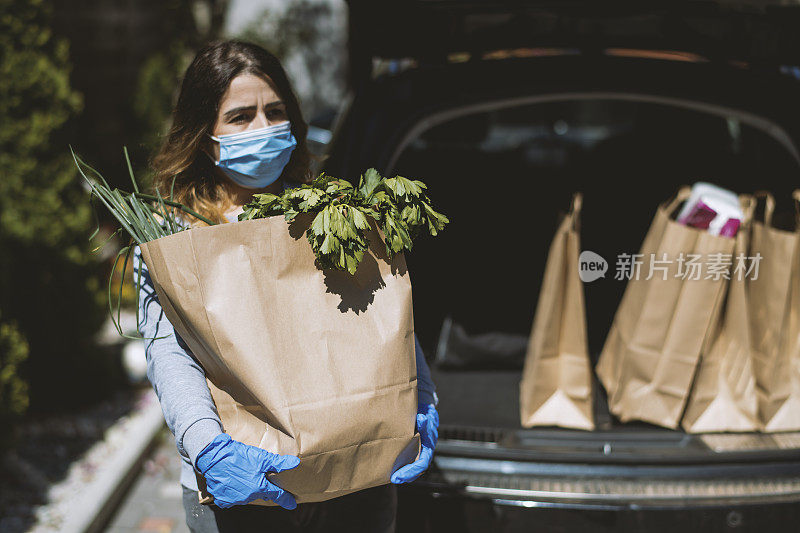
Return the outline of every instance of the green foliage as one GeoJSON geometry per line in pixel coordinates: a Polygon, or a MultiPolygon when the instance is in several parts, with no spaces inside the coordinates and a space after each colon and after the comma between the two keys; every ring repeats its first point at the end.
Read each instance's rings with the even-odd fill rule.
{"type": "MultiPolygon", "coordinates": [[[[28,405],[28,386],[24,379],[19,375],[19,367],[28,356],[28,344],[14,323],[2,321],[0,316],[0,423],[4,428],[8,428],[10,423],[25,413],[28,405]]],[[[4,430],[0,439],[0,451],[10,444],[10,432],[4,430]]]]}
{"type": "Polygon", "coordinates": [[[254,194],[252,202],[245,205],[239,221],[282,215],[290,222],[300,213],[314,213],[315,217],[307,230],[306,235],[322,268],[344,270],[354,274],[369,245],[366,234],[369,229],[368,217],[375,219],[383,230],[388,257],[412,248],[413,240],[423,228],[435,237],[449,222],[447,217],[435,211],[424,193],[426,187],[423,182],[402,177],[384,178],[374,169],[368,169],[361,177],[357,188],[348,181],[321,174],[310,183],[286,190],[281,195],[269,194],[254,194]]]}
{"type": "Polygon", "coordinates": [[[84,227],[90,210],[84,203],[72,206],[70,201],[79,192],[64,144],[57,149],[51,143],[57,138],[53,135],[81,108],[81,96],[70,88],[68,71],[64,66],[68,60],[68,43],[53,38],[47,25],[47,15],[43,2],[36,0],[29,2],[3,0],[3,14],[0,18],[0,123],[0,167],[4,175],[0,187],[0,225],[2,232],[26,240],[43,242],[55,246],[84,227]],[[42,215],[43,211],[52,214],[70,212],[77,216],[59,216],[60,224],[53,224],[51,218],[42,215]]]}
{"type": "MultiPolygon", "coordinates": [[[[230,0],[171,0],[158,5],[148,6],[151,16],[156,13],[170,22],[155,29],[149,38],[160,43],[156,50],[145,57],[139,66],[135,82],[131,84],[126,95],[133,113],[133,124],[126,124],[126,140],[120,139],[122,145],[130,138],[136,139],[136,145],[131,145],[134,162],[144,163],[143,152],[154,156],[169,128],[172,111],[178,95],[182,78],[196,51],[207,42],[222,38],[222,32],[230,0]]],[[[116,175],[109,175],[110,183],[115,184],[116,175]]],[[[144,176],[146,182],[152,176],[144,176]]]]}
{"type": "Polygon", "coordinates": [[[29,358],[16,369],[29,384],[31,410],[67,408],[102,394],[115,383],[105,373],[110,362],[95,350],[93,339],[103,320],[100,280],[103,267],[91,253],[87,238],[92,228],[92,214],[71,161],[63,131],[66,124],[82,108],[81,96],[70,87],[67,42],[53,37],[50,28],[50,6],[41,0],[0,0],[0,173],[0,310],[4,320],[13,321],[30,346],[29,358]]]}
{"type": "Polygon", "coordinates": [[[154,154],[159,147],[163,137],[167,131],[176,93],[176,88],[180,86],[181,76],[186,67],[186,56],[188,51],[181,42],[173,42],[169,50],[157,52],[146,59],[139,72],[136,89],[133,95],[133,107],[141,133],[143,144],[147,151],[154,154]]]}

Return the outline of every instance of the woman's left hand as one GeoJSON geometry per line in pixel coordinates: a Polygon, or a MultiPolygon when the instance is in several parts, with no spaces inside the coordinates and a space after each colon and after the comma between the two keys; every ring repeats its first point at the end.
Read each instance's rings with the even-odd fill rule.
{"type": "Polygon", "coordinates": [[[433,404],[426,404],[420,403],[418,406],[418,412],[416,416],[416,429],[420,435],[421,449],[419,456],[413,463],[403,466],[393,473],[390,478],[391,482],[397,484],[410,482],[416,479],[429,467],[438,438],[439,417],[438,412],[433,404]]]}

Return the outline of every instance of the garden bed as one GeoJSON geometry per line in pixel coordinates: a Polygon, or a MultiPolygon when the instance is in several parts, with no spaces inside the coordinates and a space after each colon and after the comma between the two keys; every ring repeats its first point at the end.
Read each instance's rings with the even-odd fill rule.
{"type": "Polygon", "coordinates": [[[77,531],[92,530],[112,511],[118,497],[158,431],[164,423],[157,397],[147,383],[116,392],[113,396],[90,407],[73,413],[29,417],[17,427],[16,446],[6,452],[0,461],[0,531],[11,533],[26,531],[77,531]]]}

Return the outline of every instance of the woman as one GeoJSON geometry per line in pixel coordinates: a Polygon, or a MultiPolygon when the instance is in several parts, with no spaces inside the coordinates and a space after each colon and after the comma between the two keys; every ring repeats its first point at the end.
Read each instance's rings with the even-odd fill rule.
{"type": "MultiPolygon", "coordinates": [[[[436,391],[419,344],[415,338],[419,404],[417,426],[424,447],[416,461],[393,472],[390,483],[326,501],[296,504],[294,496],[268,481],[264,473],[292,469],[300,462],[296,456],[275,454],[234,440],[224,432],[201,366],[164,316],[138,247],[134,253],[134,276],[141,275],[139,332],[145,337],[148,377],[155,390],[183,461],[181,473],[187,524],[193,532],[270,530],[275,531],[394,531],[396,509],[396,484],[412,481],[429,466],[437,437],[438,420],[436,391]],[[196,471],[202,474],[215,503],[209,506],[198,504],[196,471]],[[273,500],[280,506],[245,505],[257,499],[273,500]]],[[[267,192],[278,193],[291,184],[310,181],[310,156],[305,143],[307,127],[283,68],[274,56],[256,45],[235,41],[215,42],[200,51],[186,71],[174,113],[171,131],[153,165],[155,172],[154,184],[161,192],[171,191],[175,199],[217,223],[233,222],[254,193],[267,192]]]]}

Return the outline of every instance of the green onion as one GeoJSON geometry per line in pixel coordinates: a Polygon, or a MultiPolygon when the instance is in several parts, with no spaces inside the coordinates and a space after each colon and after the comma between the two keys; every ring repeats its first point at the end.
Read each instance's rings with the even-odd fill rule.
{"type": "MultiPolygon", "coordinates": [[[[123,231],[129,235],[131,241],[117,253],[108,282],[108,305],[112,323],[119,334],[124,337],[134,339],[142,338],[127,335],[121,330],[120,321],[122,294],[122,283],[121,283],[115,307],[112,296],[112,280],[122,257],[122,275],[123,282],[133,248],[133,242],[140,244],[177,233],[186,229],[176,220],[175,209],[193,216],[210,225],[214,223],[191,209],[173,200],[174,178],[172,184],[169,200],[165,200],[156,189],[156,195],[140,193],[127,151],[124,147],[124,153],[134,192],[130,193],[111,187],[99,172],[82,160],[70,147],[73,158],[80,173],[91,187],[90,202],[95,198],[99,199],[117,220],[121,226],[93,251],[99,250],[115,236],[123,231]],[[163,222],[157,220],[156,215],[162,218],[163,222]]],[[[139,293],[141,286],[141,269],[137,273],[135,291],[139,293]]],[[[99,221],[95,215],[98,226],[89,238],[90,241],[99,232],[99,221]]],[[[138,305],[136,319],[139,324],[138,305]]]]}

